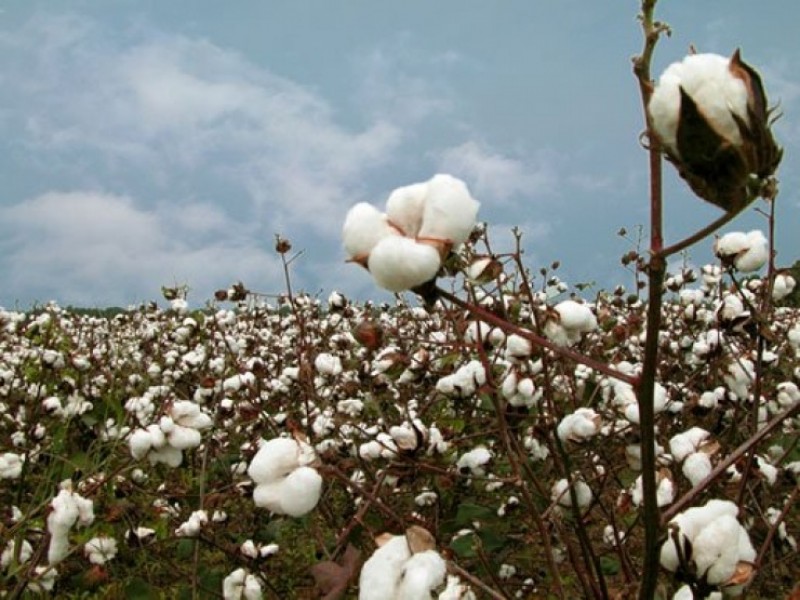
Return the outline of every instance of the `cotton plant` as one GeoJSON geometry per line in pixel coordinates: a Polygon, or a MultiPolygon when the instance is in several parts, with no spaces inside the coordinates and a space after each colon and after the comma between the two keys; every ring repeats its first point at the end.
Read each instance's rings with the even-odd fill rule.
{"type": "Polygon", "coordinates": [[[349,211],[343,227],[344,246],[350,260],[367,268],[379,286],[390,291],[397,292],[416,288],[435,279],[448,253],[466,241],[474,228],[479,204],[471,195],[465,183],[451,175],[439,174],[425,182],[399,188],[391,193],[386,204],[386,213],[369,204],[360,202],[349,211]]]}

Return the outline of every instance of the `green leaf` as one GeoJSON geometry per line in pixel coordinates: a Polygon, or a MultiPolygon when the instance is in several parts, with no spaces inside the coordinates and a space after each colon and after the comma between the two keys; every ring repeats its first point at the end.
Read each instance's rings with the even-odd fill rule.
{"type": "Polygon", "coordinates": [[[495,517],[495,512],[490,508],[477,504],[461,503],[458,508],[455,519],[456,525],[460,527],[471,526],[474,521],[483,521],[495,517]]]}
{"type": "Polygon", "coordinates": [[[600,562],[601,570],[604,575],[612,576],[618,574],[620,570],[620,565],[619,560],[615,557],[609,556],[605,556],[600,558],[600,562]]]}
{"type": "Polygon", "coordinates": [[[450,547],[458,557],[462,558],[472,558],[476,556],[475,545],[477,541],[474,533],[470,531],[470,533],[460,536],[450,543],[450,547]]]}
{"type": "Polygon", "coordinates": [[[138,578],[132,578],[125,588],[125,597],[129,600],[149,600],[152,598],[157,597],[156,590],[148,583],[142,579],[138,578]]]}

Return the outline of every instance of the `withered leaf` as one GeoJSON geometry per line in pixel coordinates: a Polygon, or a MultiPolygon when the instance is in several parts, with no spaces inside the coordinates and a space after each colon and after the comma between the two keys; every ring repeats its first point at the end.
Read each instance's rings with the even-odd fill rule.
{"type": "Polygon", "coordinates": [[[311,567],[310,572],[315,581],[316,586],[322,595],[323,600],[337,600],[343,597],[346,592],[350,582],[356,572],[360,559],[360,551],[349,543],[344,553],[338,561],[323,561],[311,567]]]}

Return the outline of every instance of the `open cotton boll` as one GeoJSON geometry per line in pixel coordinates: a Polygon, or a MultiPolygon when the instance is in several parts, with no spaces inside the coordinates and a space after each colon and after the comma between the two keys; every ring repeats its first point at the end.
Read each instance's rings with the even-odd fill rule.
{"type": "Polygon", "coordinates": [[[744,273],[757,271],[762,268],[769,258],[768,240],[760,230],[754,230],[747,233],[739,232],[728,233],[717,239],[714,245],[714,254],[726,262],[730,261],[736,269],[744,273]]]}
{"type": "Polygon", "coordinates": [[[699,532],[692,542],[692,559],[696,566],[699,577],[705,576],[707,583],[714,585],[725,584],[734,573],[739,560],[752,560],[756,557],[754,552],[750,555],[745,547],[745,557],[741,557],[740,542],[740,534],[742,528],[735,516],[723,515],[710,523],[699,532]]]}
{"type": "Polygon", "coordinates": [[[117,553],[117,541],[113,538],[102,536],[90,539],[84,546],[84,553],[87,557],[90,563],[101,565],[114,558],[117,553]]]}
{"type": "Polygon", "coordinates": [[[414,288],[435,278],[441,265],[441,260],[438,250],[430,245],[419,243],[412,239],[398,236],[384,237],[372,250],[368,259],[368,269],[379,286],[393,292],[398,292],[414,288]]]}
{"type": "Polygon", "coordinates": [[[457,178],[444,174],[437,174],[427,183],[428,193],[425,203],[422,225],[417,237],[451,241],[456,247],[467,240],[475,225],[478,210],[480,205],[471,195],[465,183],[457,178]]]}
{"type": "Polygon", "coordinates": [[[485,475],[485,465],[491,460],[492,456],[491,452],[484,446],[477,446],[477,447],[463,454],[457,462],[456,466],[459,471],[471,473],[472,475],[481,476],[485,475]]]}
{"type": "Polygon", "coordinates": [[[443,583],[446,575],[446,563],[435,550],[427,550],[412,555],[405,563],[401,573],[400,581],[394,596],[395,600],[417,600],[430,597],[431,591],[443,583]]]}
{"type": "Polygon", "coordinates": [[[680,462],[689,455],[697,451],[699,447],[711,434],[707,431],[699,427],[693,427],[688,430],[672,437],[669,442],[670,452],[676,462],[680,462]]]}
{"type": "Polygon", "coordinates": [[[778,301],[786,297],[794,291],[796,284],[794,277],[787,273],[778,273],[774,279],[772,295],[773,300],[778,301]]]}
{"type": "Polygon", "coordinates": [[[386,215],[370,204],[363,202],[357,204],[350,209],[346,217],[343,227],[343,240],[346,253],[352,259],[366,258],[378,242],[386,236],[400,234],[389,223],[386,215]]]}
{"type": "Polygon", "coordinates": [[[270,482],[287,475],[293,470],[301,466],[307,465],[315,460],[315,453],[309,445],[290,438],[275,438],[262,444],[248,467],[248,475],[257,483],[270,482]]]}
{"type": "Polygon", "coordinates": [[[359,600],[385,600],[393,596],[405,562],[411,557],[411,552],[405,535],[393,536],[375,551],[362,567],[359,579],[359,600]]]}
{"type": "Polygon", "coordinates": [[[47,517],[47,528],[50,535],[50,544],[48,548],[48,561],[50,565],[55,565],[67,556],[69,546],[68,537],[70,529],[77,524],[85,526],[91,524],[94,520],[93,502],[72,491],[71,481],[67,480],[61,484],[59,494],[50,502],[51,510],[47,517]]]}
{"type": "Polygon", "coordinates": [[[422,224],[428,190],[428,182],[423,182],[397,188],[390,194],[386,204],[386,215],[393,226],[399,228],[406,237],[416,237],[419,233],[422,224]]]}
{"type": "Polygon", "coordinates": [[[257,577],[249,573],[243,568],[239,568],[229,574],[223,581],[223,600],[261,600],[263,593],[261,583],[257,577]]]}
{"type": "Polygon", "coordinates": [[[741,144],[742,140],[739,128],[731,113],[732,112],[748,123],[748,93],[744,82],[730,73],[730,59],[716,54],[693,54],[669,66],[661,76],[648,104],[653,127],[664,144],[668,145],[673,153],[678,154],[677,141],[678,123],[681,111],[681,88],[694,101],[698,109],[717,133],[735,145],[741,144]]]}
{"type": "MultiPolygon", "coordinates": [[[[569,483],[567,479],[560,479],[552,486],[551,493],[551,499],[559,505],[563,507],[568,507],[572,506],[571,494],[569,490],[569,483]]],[[[592,497],[592,492],[590,487],[582,480],[575,480],[574,485],[577,504],[579,508],[585,508],[591,503],[592,497]]]]}
{"type": "Polygon", "coordinates": [[[315,508],[320,498],[322,486],[322,478],[314,468],[304,466],[295,470],[279,482],[278,497],[278,510],[272,509],[272,511],[281,514],[285,514],[292,517],[298,517],[306,514],[315,508]]]}
{"type": "Polygon", "coordinates": [[[689,480],[694,487],[706,478],[712,472],[712,465],[709,455],[703,452],[695,452],[687,456],[682,467],[682,472],[689,480]]]}
{"type": "Polygon", "coordinates": [[[563,441],[578,441],[592,437],[598,433],[600,428],[601,420],[600,416],[592,408],[579,408],[573,413],[565,416],[559,424],[557,428],[558,437],[563,441]]]}

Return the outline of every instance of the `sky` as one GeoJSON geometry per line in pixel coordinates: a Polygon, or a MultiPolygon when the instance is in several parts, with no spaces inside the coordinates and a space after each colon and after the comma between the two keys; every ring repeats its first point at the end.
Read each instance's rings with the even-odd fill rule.
{"type": "MultiPolygon", "coordinates": [[[[47,301],[95,308],[159,300],[161,286],[188,285],[190,305],[201,306],[218,290],[241,280],[251,290],[274,295],[286,290],[280,257],[274,251],[275,234],[288,238],[299,255],[291,264],[292,287],[325,297],[334,289],[359,299],[387,300],[364,270],[345,262],[340,230],[348,208],[362,200],[382,206],[392,189],[446,172],[464,180],[481,204],[479,219],[487,222],[496,251],[511,250],[511,228],[522,230],[526,264],[535,272],[558,259],[560,276],[569,283],[595,282],[594,289],[633,284],[633,276],[620,265],[620,256],[635,247],[641,230],[645,250],[648,215],[647,157],[639,142],[644,120],[630,60],[642,47],[636,1],[544,0],[402,0],[239,0],[0,0],[0,306],[23,309],[47,301]],[[629,239],[616,235],[623,226],[629,239]]],[[[784,113],[773,129],[786,154],[781,166],[776,243],[779,267],[800,259],[800,43],[795,32],[800,13],[796,0],[756,3],[745,0],[660,1],[656,15],[674,29],[655,49],[654,77],[694,45],[698,50],[729,55],[736,47],[762,75],[770,102],[784,113]]],[[[667,242],[675,241],[720,215],[718,209],[695,198],[668,164],[665,169],[665,229],[667,242]]],[[[768,227],[756,204],[723,231],[768,227]]],[[[672,265],[702,265],[713,258],[707,240],[672,265]]]]}

